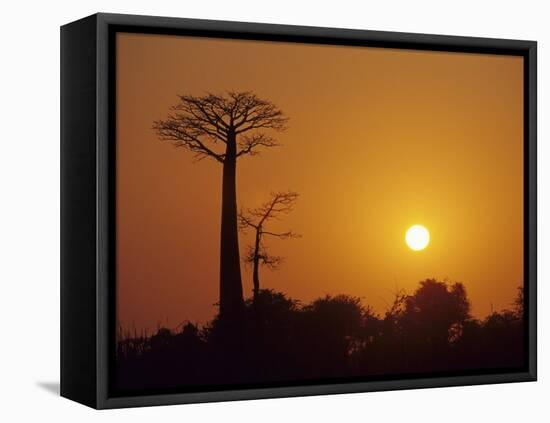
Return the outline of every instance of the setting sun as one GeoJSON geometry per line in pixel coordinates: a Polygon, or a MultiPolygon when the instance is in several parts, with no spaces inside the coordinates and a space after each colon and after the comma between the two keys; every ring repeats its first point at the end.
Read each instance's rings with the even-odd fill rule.
{"type": "Polygon", "coordinates": [[[420,225],[413,225],[407,230],[405,238],[407,244],[412,250],[419,251],[425,249],[428,245],[430,241],[430,234],[428,230],[424,226],[420,225]]]}

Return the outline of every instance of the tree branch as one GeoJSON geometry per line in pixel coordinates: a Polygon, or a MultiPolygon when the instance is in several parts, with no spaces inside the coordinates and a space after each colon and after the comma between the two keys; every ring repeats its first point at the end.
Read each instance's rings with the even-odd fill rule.
{"type": "Polygon", "coordinates": [[[291,231],[280,233],[276,233],[265,231],[261,231],[262,235],[268,235],[280,238],[280,239],[297,238],[301,238],[301,235],[293,232],[291,231]]]}
{"type": "Polygon", "coordinates": [[[154,122],[153,127],[157,132],[160,139],[166,141],[171,141],[175,147],[182,147],[194,153],[196,158],[201,158],[201,156],[207,156],[212,158],[223,164],[225,158],[225,154],[215,152],[207,146],[205,144],[200,138],[201,134],[200,130],[192,127],[180,126],[180,122],[176,120],[168,120],[166,121],[158,121],[154,122]]]}
{"type": "Polygon", "coordinates": [[[248,136],[242,136],[239,141],[239,150],[237,154],[237,158],[243,155],[257,155],[260,153],[254,149],[258,147],[275,147],[280,145],[272,138],[261,133],[248,136]]]}

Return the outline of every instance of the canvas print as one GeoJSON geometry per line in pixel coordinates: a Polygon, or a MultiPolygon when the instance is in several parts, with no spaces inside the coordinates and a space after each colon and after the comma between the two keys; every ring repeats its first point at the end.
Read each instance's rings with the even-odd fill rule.
{"type": "Polygon", "coordinates": [[[524,320],[524,58],[519,56],[129,33],[116,33],[116,343],[112,381],[116,394],[183,392],[359,381],[495,372],[523,368],[526,362],[524,320]]]}

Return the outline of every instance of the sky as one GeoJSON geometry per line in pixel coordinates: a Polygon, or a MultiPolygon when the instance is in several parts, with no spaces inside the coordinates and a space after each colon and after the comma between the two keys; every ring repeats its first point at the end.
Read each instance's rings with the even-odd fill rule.
{"type": "MultiPolygon", "coordinates": [[[[170,107],[178,103],[178,94],[204,95],[208,92],[251,91],[277,105],[290,118],[287,131],[272,134],[282,146],[262,151],[260,156],[239,158],[237,169],[237,201],[240,208],[255,207],[267,200],[271,191],[296,191],[300,195],[293,212],[274,224],[273,231],[290,229],[302,235],[300,239],[267,241],[271,252],[286,259],[278,271],[260,270],[261,287],[281,291],[304,304],[323,295],[347,294],[359,297],[379,313],[385,312],[397,291],[414,292],[420,281],[431,277],[465,284],[475,317],[482,318],[493,310],[509,308],[523,279],[523,57],[512,56],[218,39],[178,36],[118,33],[117,38],[117,177],[117,319],[121,327],[152,331],[160,325],[172,328],[185,321],[205,324],[215,315],[219,286],[219,248],[222,165],[211,159],[193,162],[193,154],[159,139],[152,127],[154,120],[166,119],[170,107]],[[423,251],[412,251],[405,243],[405,231],[416,223],[430,230],[430,245],[423,251]]],[[[252,270],[242,263],[244,296],[252,296],[252,270]]],[[[251,234],[240,234],[241,253],[251,241],[251,234]]]]}

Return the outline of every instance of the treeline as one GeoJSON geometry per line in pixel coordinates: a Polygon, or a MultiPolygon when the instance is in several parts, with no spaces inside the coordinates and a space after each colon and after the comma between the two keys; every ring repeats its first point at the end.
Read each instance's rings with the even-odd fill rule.
{"type": "Polygon", "coordinates": [[[203,328],[189,322],[176,332],[162,327],[152,336],[127,336],[118,340],[116,355],[117,364],[116,385],[119,390],[184,388],[188,386],[244,384],[252,385],[282,382],[322,380],[355,377],[370,377],[456,371],[521,367],[524,363],[523,338],[523,298],[521,289],[511,309],[493,313],[482,320],[474,319],[470,313],[470,304],[464,286],[430,279],[421,282],[414,294],[398,294],[384,315],[378,315],[356,297],[344,295],[323,297],[304,305],[280,292],[260,289],[255,299],[246,300],[244,312],[239,322],[216,318],[203,328]]]}

